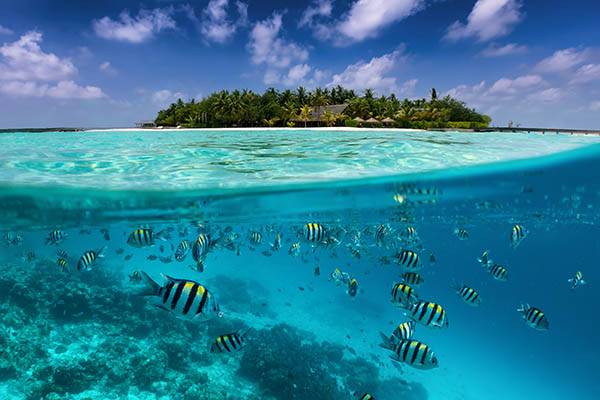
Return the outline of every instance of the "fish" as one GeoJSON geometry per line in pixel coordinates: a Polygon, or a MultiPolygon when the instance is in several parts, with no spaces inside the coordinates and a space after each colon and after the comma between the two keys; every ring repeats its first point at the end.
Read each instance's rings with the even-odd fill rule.
{"type": "Polygon", "coordinates": [[[487,265],[487,269],[490,274],[492,275],[495,280],[502,281],[507,281],[508,277],[508,271],[503,267],[497,264],[490,262],[487,265]]]}
{"type": "Polygon", "coordinates": [[[78,262],[77,267],[78,271],[84,270],[89,272],[96,263],[98,259],[104,257],[103,253],[106,247],[104,246],[96,250],[89,250],[84,253],[80,258],[78,262]]]}
{"type": "Polygon", "coordinates": [[[452,287],[456,292],[457,295],[461,298],[469,305],[474,307],[478,307],[481,303],[481,299],[478,293],[474,289],[470,288],[463,284],[458,284],[456,281],[452,287]]]}
{"type": "Polygon", "coordinates": [[[108,231],[105,231],[103,234],[103,239],[104,237],[105,241],[110,241],[110,236],[108,231]]]}
{"type": "Polygon", "coordinates": [[[216,338],[212,343],[210,349],[210,353],[222,353],[226,352],[229,353],[236,352],[245,347],[246,343],[246,335],[252,329],[250,328],[241,334],[239,330],[237,332],[223,335],[216,338]]]}
{"type": "Polygon", "coordinates": [[[300,248],[300,243],[298,242],[292,244],[288,252],[289,255],[296,256],[299,254],[300,248]]]}
{"type": "Polygon", "coordinates": [[[415,329],[415,321],[409,321],[398,325],[395,329],[392,334],[391,340],[396,342],[400,340],[409,340],[413,337],[415,329]]]}
{"type": "Polygon", "coordinates": [[[467,230],[462,228],[456,228],[454,232],[454,233],[460,241],[461,240],[465,240],[469,238],[469,234],[467,230]]]}
{"type": "Polygon", "coordinates": [[[128,275],[129,281],[133,283],[136,283],[142,280],[142,277],[139,270],[138,272],[137,270],[130,275],[128,275]]]}
{"type": "Polygon", "coordinates": [[[572,283],[572,288],[571,286],[570,290],[574,290],[581,285],[583,285],[587,283],[582,279],[582,275],[581,271],[577,271],[574,277],[568,280],[569,283],[572,283]]]}
{"type": "Polygon", "coordinates": [[[517,224],[512,228],[510,236],[510,247],[514,249],[515,247],[516,249],[529,233],[529,231],[521,225],[517,224]]]}
{"type": "Polygon", "coordinates": [[[271,250],[276,251],[277,251],[280,249],[281,245],[281,233],[279,233],[275,238],[273,242],[273,243],[270,244],[271,250]]]}
{"type": "Polygon", "coordinates": [[[58,266],[61,267],[61,271],[64,272],[66,272],[67,268],[67,263],[66,259],[62,258],[58,258],[57,263],[58,266]]]}
{"type": "Polygon", "coordinates": [[[526,324],[531,327],[538,330],[549,330],[549,323],[547,318],[545,314],[540,310],[538,308],[532,307],[528,304],[525,304],[520,307],[517,311],[522,313],[522,317],[526,324]]]}
{"type": "Polygon", "coordinates": [[[173,313],[179,318],[197,321],[207,321],[216,317],[221,317],[223,314],[214,296],[207,288],[195,281],[184,279],[178,279],[162,274],[161,275],[164,281],[163,287],[157,283],[143,271],[139,271],[146,288],[138,293],[144,296],[153,296],[158,297],[156,306],[166,311],[173,313]]]}
{"type": "Polygon", "coordinates": [[[353,396],[358,398],[358,400],[375,400],[375,398],[371,395],[369,393],[359,394],[358,392],[354,392],[353,395],[353,396]]]}
{"type": "Polygon", "coordinates": [[[56,245],[62,243],[67,236],[68,235],[60,230],[53,230],[53,231],[49,233],[47,238],[45,240],[45,244],[49,244],[56,245]]]}
{"type": "Polygon", "coordinates": [[[330,274],[330,278],[329,281],[332,281],[338,286],[343,283],[343,284],[347,284],[349,283],[351,278],[350,277],[348,273],[344,272],[342,272],[339,268],[335,268],[335,270],[330,274]]]}
{"type": "Polygon", "coordinates": [[[410,250],[402,250],[396,254],[395,259],[396,257],[396,263],[401,266],[411,271],[417,271],[422,268],[422,264],[420,263],[418,254],[410,250]]]}
{"type": "Polygon", "coordinates": [[[429,261],[430,265],[434,265],[436,263],[436,259],[434,253],[430,253],[429,261]]]}
{"type": "Polygon", "coordinates": [[[412,304],[408,309],[407,316],[419,323],[431,329],[442,329],[448,327],[448,321],[447,314],[441,305],[431,302],[421,301],[412,304]]]}
{"type": "Polygon", "coordinates": [[[418,297],[416,293],[412,287],[406,284],[400,283],[393,283],[391,294],[391,302],[399,307],[404,308],[409,308],[410,306],[418,301],[418,297]]]}
{"type": "Polygon", "coordinates": [[[152,261],[157,259],[159,257],[156,255],[152,254],[148,256],[147,255],[147,260],[151,260],[152,261]]]}
{"type": "Polygon", "coordinates": [[[356,297],[356,296],[358,292],[358,284],[355,278],[351,278],[349,282],[348,283],[348,287],[346,292],[351,298],[356,297]]]}
{"type": "Polygon", "coordinates": [[[417,288],[421,286],[424,282],[424,280],[420,274],[419,273],[411,272],[406,272],[401,275],[403,282],[417,288]]]}
{"type": "Polygon", "coordinates": [[[175,252],[174,257],[178,262],[183,262],[187,256],[188,253],[190,249],[189,243],[187,240],[183,240],[183,241],[179,243],[175,252]]]}
{"type": "Polygon", "coordinates": [[[27,261],[30,262],[34,260],[35,260],[36,256],[34,252],[30,252],[26,254],[23,254],[22,252],[21,258],[23,261],[27,261]]]}
{"type": "Polygon", "coordinates": [[[127,243],[135,248],[139,248],[148,246],[152,246],[155,244],[155,240],[166,240],[165,236],[166,232],[165,231],[155,232],[151,229],[147,229],[141,228],[142,229],[137,229],[132,232],[127,239],[127,243]]]}
{"type": "Polygon", "coordinates": [[[420,239],[416,230],[414,227],[410,226],[401,231],[399,236],[403,243],[404,243],[409,246],[414,245],[420,243],[420,239]]]}
{"type": "Polygon", "coordinates": [[[126,256],[125,254],[124,260],[127,261],[131,259],[132,257],[132,255],[131,254],[127,254],[126,256]]]}
{"type": "Polygon", "coordinates": [[[124,251],[124,249],[123,248],[119,248],[116,250],[116,254],[119,255],[123,253],[124,251]]]}
{"type": "Polygon", "coordinates": [[[8,246],[20,246],[22,243],[24,239],[22,235],[18,234],[15,235],[13,232],[6,232],[4,236],[5,245],[8,246]]]}
{"type": "Polygon", "coordinates": [[[319,276],[320,274],[320,270],[319,265],[316,265],[314,269],[314,276],[319,276]]]}
{"type": "Polygon", "coordinates": [[[323,225],[316,223],[306,223],[300,232],[298,232],[297,237],[301,238],[306,241],[310,243],[314,246],[318,246],[322,245],[328,247],[331,245],[339,244],[339,240],[335,237],[329,234],[329,232],[323,225]]]}
{"type": "Polygon", "coordinates": [[[375,233],[375,242],[377,247],[386,247],[386,239],[389,235],[390,231],[389,225],[382,225],[384,224],[377,226],[375,233]]]}
{"type": "Polygon", "coordinates": [[[249,240],[252,244],[257,245],[261,244],[262,240],[262,235],[261,233],[257,231],[252,231],[249,236],[249,240]]]}
{"type": "Polygon", "coordinates": [[[352,249],[351,247],[350,251],[351,255],[356,258],[359,259],[361,258],[360,248],[356,248],[352,249]]]}
{"type": "Polygon", "coordinates": [[[383,341],[380,346],[388,350],[392,350],[394,354],[391,358],[396,361],[401,362],[415,368],[424,370],[431,369],[438,367],[438,361],[430,347],[423,343],[415,340],[406,339],[398,341],[395,345],[386,335],[380,334],[383,341]]]}
{"type": "Polygon", "coordinates": [[[484,251],[481,257],[477,258],[477,260],[482,266],[487,267],[491,260],[489,260],[489,251],[487,250],[485,251],[484,251]]]}
{"type": "Polygon", "coordinates": [[[159,248],[160,253],[164,253],[165,248],[163,244],[161,244],[159,248]]]}
{"type": "Polygon", "coordinates": [[[59,258],[63,258],[66,259],[68,258],[67,254],[64,250],[60,249],[57,249],[57,254],[59,258]]]}
{"type": "Polygon", "coordinates": [[[192,247],[192,257],[197,264],[191,268],[203,273],[204,268],[203,263],[203,258],[216,246],[216,242],[211,239],[210,235],[206,234],[199,234],[198,238],[193,242],[192,247]]]}
{"type": "Polygon", "coordinates": [[[402,194],[398,193],[397,193],[393,195],[393,200],[398,203],[401,204],[405,203],[406,199],[406,196],[402,194]]]}
{"type": "Polygon", "coordinates": [[[172,258],[170,256],[166,257],[161,257],[163,256],[159,257],[159,261],[163,262],[164,263],[170,263],[172,262],[172,258]]]}

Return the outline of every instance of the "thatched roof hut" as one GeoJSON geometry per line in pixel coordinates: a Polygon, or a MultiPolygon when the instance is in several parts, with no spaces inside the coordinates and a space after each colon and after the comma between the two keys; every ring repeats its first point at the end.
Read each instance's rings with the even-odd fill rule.
{"type": "Polygon", "coordinates": [[[359,117],[355,117],[354,120],[360,123],[364,123],[365,121],[365,120],[359,117]]]}
{"type": "Polygon", "coordinates": [[[386,118],[381,121],[386,124],[390,124],[395,122],[396,121],[388,117],[386,117],[386,118]]]}
{"type": "MultiPolygon", "coordinates": [[[[312,106],[311,109],[310,119],[307,120],[307,122],[322,122],[322,117],[326,111],[330,111],[335,115],[343,113],[348,106],[348,104],[337,104],[339,105],[316,106],[312,106]]],[[[293,121],[300,122],[304,122],[298,118],[293,121]]]]}
{"type": "Polygon", "coordinates": [[[372,117],[370,118],[364,122],[368,123],[378,123],[382,122],[372,117]]]}

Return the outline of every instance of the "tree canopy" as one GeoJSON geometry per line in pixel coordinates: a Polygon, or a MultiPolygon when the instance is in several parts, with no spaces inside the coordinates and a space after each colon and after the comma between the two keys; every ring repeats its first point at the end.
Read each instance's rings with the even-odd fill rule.
{"type": "Polygon", "coordinates": [[[159,111],[155,121],[157,125],[169,126],[204,127],[294,126],[296,122],[305,125],[311,108],[335,104],[349,104],[342,115],[329,113],[320,123],[330,126],[345,124],[352,127],[356,116],[366,120],[370,118],[381,120],[385,118],[393,118],[395,127],[418,128],[464,128],[485,127],[491,122],[491,118],[467,107],[466,103],[447,96],[439,99],[436,91],[432,88],[430,99],[399,100],[394,94],[377,97],[372,89],[366,89],[360,96],[354,91],[337,86],[332,88],[315,88],[312,92],[300,86],[295,91],[289,90],[279,91],[273,88],[267,89],[262,95],[248,89],[215,92],[199,101],[193,99],[186,103],[180,99],[165,109],[159,111]]]}

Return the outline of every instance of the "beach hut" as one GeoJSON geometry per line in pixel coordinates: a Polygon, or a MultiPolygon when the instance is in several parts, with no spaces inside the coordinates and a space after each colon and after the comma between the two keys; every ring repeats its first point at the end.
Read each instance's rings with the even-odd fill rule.
{"type": "Polygon", "coordinates": [[[396,121],[388,117],[387,117],[381,121],[383,122],[383,123],[387,125],[391,124],[395,122],[396,121]]]}
{"type": "Polygon", "coordinates": [[[155,128],[156,126],[155,122],[152,120],[143,120],[136,122],[135,125],[138,128],[155,128]]]}
{"type": "Polygon", "coordinates": [[[354,120],[360,123],[364,123],[365,121],[365,120],[359,117],[355,117],[354,120]]]}
{"type": "Polygon", "coordinates": [[[378,123],[382,122],[372,117],[370,118],[364,122],[368,123],[378,123]]]}

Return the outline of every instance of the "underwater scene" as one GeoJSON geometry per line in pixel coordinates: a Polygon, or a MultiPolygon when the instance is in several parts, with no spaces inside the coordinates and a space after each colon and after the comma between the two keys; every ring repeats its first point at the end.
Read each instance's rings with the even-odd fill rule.
{"type": "Polygon", "coordinates": [[[342,400],[511,399],[596,399],[600,392],[598,327],[600,236],[600,137],[506,133],[271,130],[267,131],[136,131],[9,133],[0,135],[0,352],[0,399],[13,399],[342,400]]]}

